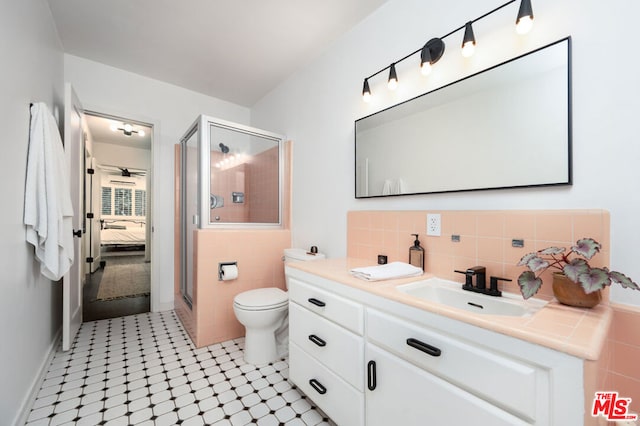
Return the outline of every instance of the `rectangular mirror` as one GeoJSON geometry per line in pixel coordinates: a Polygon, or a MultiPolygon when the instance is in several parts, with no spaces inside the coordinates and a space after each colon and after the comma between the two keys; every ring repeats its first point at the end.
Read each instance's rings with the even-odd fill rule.
{"type": "Polygon", "coordinates": [[[571,38],[566,38],[379,112],[355,121],[355,198],[497,189],[571,184],[571,38]]]}

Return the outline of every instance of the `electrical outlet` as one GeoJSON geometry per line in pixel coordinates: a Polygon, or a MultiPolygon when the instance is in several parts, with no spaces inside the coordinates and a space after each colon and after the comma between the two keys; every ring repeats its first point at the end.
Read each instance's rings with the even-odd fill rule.
{"type": "Polygon", "coordinates": [[[441,236],[441,214],[427,214],[427,227],[426,234],[429,236],[441,236]]]}

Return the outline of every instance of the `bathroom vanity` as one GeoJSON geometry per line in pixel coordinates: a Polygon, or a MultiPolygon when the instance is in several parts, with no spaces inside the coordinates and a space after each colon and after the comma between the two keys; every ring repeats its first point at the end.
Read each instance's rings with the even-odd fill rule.
{"type": "Polygon", "coordinates": [[[598,357],[610,320],[610,309],[606,307],[587,312],[569,309],[551,302],[534,314],[520,317],[476,314],[419,299],[396,288],[429,277],[373,282],[362,281],[349,275],[349,268],[364,266],[363,261],[344,259],[329,259],[308,264],[287,265],[290,301],[290,379],[339,425],[413,425],[436,424],[521,425],[582,425],[585,421],[585,393],[584,362],[598,357]],[[573,315],[587,315],[589,319],[576,318],[576,334],[588,336],[578,343],[554,335],[548,321],[573,315]],[[589,332],[579,329],[582,323],[590,328],[589,332]]]}

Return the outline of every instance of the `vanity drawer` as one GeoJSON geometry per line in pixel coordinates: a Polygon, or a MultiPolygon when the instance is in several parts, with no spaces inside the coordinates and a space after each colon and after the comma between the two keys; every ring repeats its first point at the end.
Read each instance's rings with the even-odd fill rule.
{"type": "Polygon", "coordinates": [[[291,301],[289,308],[289,329],[290,341],[295,343],[306,352],[315,358],[360,391],[364,391],[364,370],[363,366],[364,354],[363,338],[311,312],[291,301]]]}
{"type": "Polygon", "coordinates": [[[500,355],[485,349],[448,337],[444,334],[410,323],[372,309],[367,309],[366,317],[368,338],[372,342],[421,368],[430,372],[527,420],[535,420],[536,404],[538,397],[537,386],[543,386],[548,378],[533,366],[500,355]]]}
{"type": "Polygon", "coordinates": [[[359,392],[328,369],[294,343],[290,344],[289,379],[338,425],[364,425],[364,394],[359,392]]]}
{"type": "Polygon", "coordinates": [[[362,305],[342,297],[306,284],[294,278],[289,278],[289,299],[317,314],[334,322],[360,335],[363,335],[364,325],[364,310],[362,305]]]}

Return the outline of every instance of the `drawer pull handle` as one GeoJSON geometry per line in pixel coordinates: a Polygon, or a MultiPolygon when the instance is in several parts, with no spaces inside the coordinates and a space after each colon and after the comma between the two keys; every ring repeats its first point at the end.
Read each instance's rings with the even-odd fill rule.
{"type": "Polygon", "coordinates": [[[372,360],[368,362],[367,369],[367,386],[370,391],[371,391],[375,390],[377,386],[376,377],[376,362],[372,360]]]}
{"type": "Polygon", "coordinates": [[[326,341],[317,336],[312,334],[308,336],[308,339],[315,344],[320,347],[322,347],[326,346],[326,341]]]}
{"type": "Polygon", "coordinates": [[[310,381],[309,379],[309,385],[320,394],[323,395],[327,392],[327,389],[319,382],[315,379],[311,379],[310,381]]]}
{"type": "Polygon", "coordinates": [[[309,297],[308,302],[316,306],[320,307],[324,307],[326,304],[320,300],[314,298],[310,298],[309,297]]]}
{"type": "Polygon", "coordinates": [[[412,347],[428,354],[432,356],[437,357],[441,355],[441,350],[438,348],[425,343],[413,338],[408,338],[406,344],[412,347]]]}

